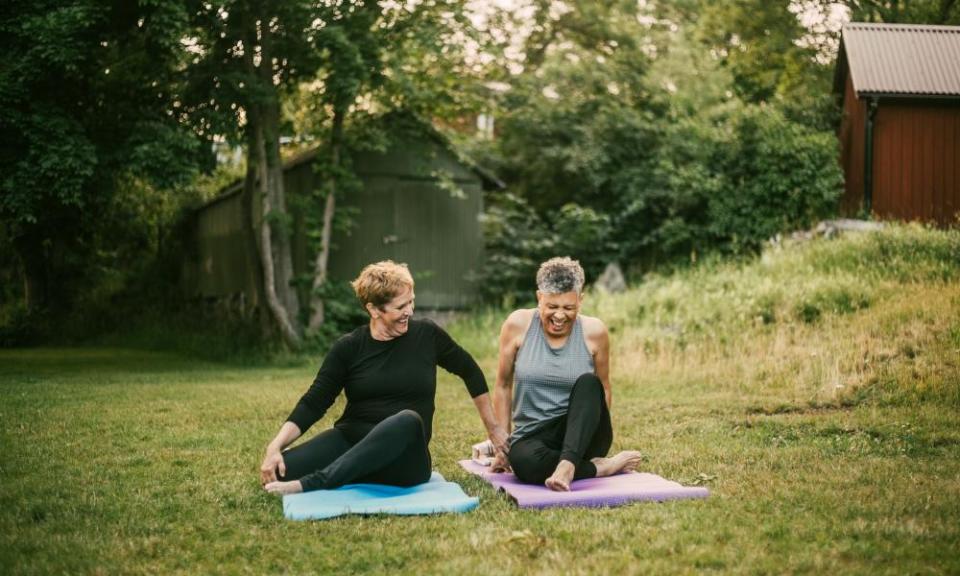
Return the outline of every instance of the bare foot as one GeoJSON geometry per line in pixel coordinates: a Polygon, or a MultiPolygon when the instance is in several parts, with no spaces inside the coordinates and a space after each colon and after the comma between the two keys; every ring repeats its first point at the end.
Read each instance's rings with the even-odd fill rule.
{"type": "Polygon", "coordinates": [[[591,459],[597,470],[597,477],[604,477],[632,471],[638,467],[643,458],[642,454],[637,451],[622,451],[612,457],[604,458],[600,457],[591,459]]]}
{"type": "Polygon", "coordinates": [[[299,493],[303,491],[302,484],[298,481],[291,481],[287,482],[279,481],[274,481],[266,484],[263,489],[270,493],[282,495],[299,493]]]}
{"type": "Polygon", "coordinates": [[[570,491],[570,484],[573,479],[575,471],[575,467],[573,463],[567,460],[560,460],[557,467],[554,472],[545,482],[546,487],[555,491],[570,491]]]}

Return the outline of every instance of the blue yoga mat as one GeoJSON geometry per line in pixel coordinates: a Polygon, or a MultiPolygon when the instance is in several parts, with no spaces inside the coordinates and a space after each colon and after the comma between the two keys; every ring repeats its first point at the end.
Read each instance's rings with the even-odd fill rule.
{"type": "Polygon", "coordinates": [[[398,487],[375,484],[353,484],[330,490],[319,490],[306,493],[283,495],[283,509],[285,517],[292,520],[327,519],[347,514],[377,514],[416,515],[453,512],[458,513],[470,511],[479,504],[478,498],[467,496],[458,484],[446,481],[439,473],[433,472],[430,480],[426,483],[411,487],[398,487]]]}

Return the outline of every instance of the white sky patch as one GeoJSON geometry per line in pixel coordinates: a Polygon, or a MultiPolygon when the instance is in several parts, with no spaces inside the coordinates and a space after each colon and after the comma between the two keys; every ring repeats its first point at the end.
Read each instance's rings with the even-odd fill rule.
{"type": "Polygon", "coordinates": [[[656,44],[648,40],[639,46],[641,50],[649,59],[655,59],[658,54],[658,48],[656,44]]]}
{"type": "Polygon", "coordinates": [[[542,95],[547,98],[553,100],[557,100],[561,97],[553,85],[548,85],[542,89],[542,95]]]}
{"type": "MultiPolygon", "coordinates": [[[[509,72],[514,76],[523,73],[525,59],[524,44],[532,30],[531,26],[537,7],[529,0],[467,0],[466,11],[473,25],[479,30],[486,32],[501,49],[509,72]],[[499,15],[509,14],[503,27],[493,20],[499,15]]],[[[482,52],[475,41],[464,45],[467,63],[476,66],[492,63],[496,57],[482,52]]],[[[565,5],[554,8],[551,4],[551,10],[563,10],[565,5]]]]}
{"type": "Polygon", "coordinates": [[[637,5],[637,14],[636,19],[638,23],[648,28],[652,28],[655,26],[660,26],[675,32],[678,28],[674,23],[667,19],[658,19],[655,14],[655,8],[654,3],[646,0],[638,0],[637,5]]]}
{"type": "Polygon", "coordinates": [[[637,18],[638,23],[647,27],[650,28],[659,23],[659,20],[655,17],[649,14],[638,14],[636,18],[637,18]]]}
{"type": "Polygon", "coordinates": [[[484,86],[494,92],[503,93],[507,92],[511,89],[511,85],[504,82],[491,81],[484,84],[484,86]]]}
{"type": "Polygon", "coordinates": [[[196,37],[185,37],[180,40],[181,44],[187,52],[195,55],[202,56],[205,52],[199,41],[196,37]]]}
{"type": "Polygon", "coordinates": [[[790,12],[796,15],[801,24],[807,31],[806,35],[795,41],[796,45],[802,48],[812,48],[816,50],[815,58],[818,63],[824,65],[831,63],[836,57],[839,47],[839,32],[843,24],[850,20],[850,10],[844,5],[835,1],[825,6],[815,0],[793,0],[789,8],[790,12]]]}
{"type": "Polygon", "coordinates": [[[570,12],[573,10],[567,4],[559,0],[553,0],[550,5],[548,12],[550,19],[557,20],[565,14],[570,12]]]}

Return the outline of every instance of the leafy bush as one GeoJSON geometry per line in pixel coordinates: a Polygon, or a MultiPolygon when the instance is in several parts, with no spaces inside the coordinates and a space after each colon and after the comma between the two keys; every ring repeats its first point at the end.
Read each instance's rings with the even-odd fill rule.
{"type": "Polygon", "coordinates": [[[615,235],[623,261],[632,262],[634,268],[650,269],[660,265],[687,260],[710,249],[708,209],[710,200],[721,192],[722,175],[716,172],[712,158],[720,146],[718,136],[708,123],[699,118],[687,118],[663,127],[657,148],[652,151],[653,157],[648,163],[626,167],[615,180],[621,187],[623,207],[615,216],[615,235]]]}
{"type": "Polygon", "coordinates": [[[718,152],[722,184],[719,193],[710,196],[710,232],[719,244],[735,252],[757,251],[764,241],[779,232],[806,227],[835,212],[842,190],[843,179],[838,162],[837,142],[832,133],[814,131],[788,120],[774,106],[748,106],[733,121],[733,137],[718,152]]]}
{"type": "Polygon", "coordinates": [[[485,240],[485,258],[478,277],[481,294],[487,300],[500,300],[507,306],[512,306],[514,302],[528,300],[532,295],[530,279],[534,277],[540,260],[553,246],[553,236],[547,225],[523,199],[511,194],[498,196],[482,217],[481,222],[485,240]]]}
{"type": "Polygon", "coordinates": [[[40,342],[49,331],[50,323],[47,315],[37,311],[31,311],[21,304],[17,304],[4,307],[0,312],[0,348],[8,348],[35,345],[40,342]]]}
{"type": "Polygon", "coordinates": [[[535,276],[541,262],[555,256],[569,256],[579,261],[584,268],[588,282],[596,277],[616,253],[616,245],[611,241],[612,227],[610,216],[573,204],[563,205],[552,221],[541,218],[525,200],[512,194],[503,194],[495,199],[482,218],[486,256],[478,277],[482,296],[487,300],[509,307],[519,302],[528,302],[533,299],[535,290],[535,276]]]}
{"type": "Polygon", "coordinates": [[[307,343],[309,349],[319,351],[325,350],[329,344],[346,332],[368,321],[368,316],[358,302],[354,292],[348,281],[332,281],[328,280],[320,289],[324,304],[324,323],[313,337],[311,342],[307,343]]]}

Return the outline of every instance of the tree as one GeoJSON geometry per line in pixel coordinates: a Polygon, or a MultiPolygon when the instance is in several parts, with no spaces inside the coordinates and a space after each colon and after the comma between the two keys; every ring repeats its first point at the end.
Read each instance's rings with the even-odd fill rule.
{"type": "MultiPolygon", "coordinates": [[[[193,8],[195,31],[191,43],[196,55],[191,67],[192,85],[188,107],[189,117],[198,129],[245,139],[248,148],[247,207],[258,197],[263,213],[258,246],[247,247],[253,261],[262,271],[262,295],[288,346],[299,347],[303,334],[301,306],[294,289],[290,251],[289,222],[284,195],[279,140],[283,124],[282,103],[293,96],[303,84],[311,86],[315,93],[318,132],[326,137],[324,204],[319,246],[314,264],[312,311],[307,322],[307,332],[315,331],[323,321],[322,287],[325,281],[336,200],[350,174],[343,149],[351,114],[367,114],[355,104],[364,97],[368,108],[430,109],[431,115],[447,106],[438,95],[454,93],[450,75],[440,78],[434,72],[448,70],[447,65],[462,55],[452,35],[465,29],[461,1],[439,0],[409,5],[354,1],[314,3],[302,0],[271,2],[256,0],[224,0],[196,4],[193,8]],[[425,88],[426,84],[439,81],[444,89],[425,88]]],[[[253,223],[252,209],[246,216],[253,223]]]]}
{"type": "Polygon", "coordinates": [[[119,183],[134,180],[164,190],[191,176],[200,158],[197,138],[178,124],[172,113],[179,89],[177,71],[182,56],[179,41],[187,20],[182,7],[176,2],[119,3],[102,0],[74,0],[66,2],[10,0],[0,8],[0,21],[4,58],[0,66],[0,129],[4,136],[0,144],[0,221],[19,258],[24,279],[26,308],[59,313],[69,310],[81,286],[95,281],[97,270],[124,265],[106,254],[116,253],[116,238],[107,233],[121,213],[108,209],[117,203],[119,183]]]}
{"type": "MultiPolygon", "coordinates": [[[[504,81],[511,86],[498,101],[499,138],[489,146],[513,195],[495,203],[487,213],[488,225],[511,237],[514,247],[492,238],[487,247],[489,259],[510,272],[510,282],[529,262],[530,252],[561,251],[581,258],[594,268],[616,258],[635,270],[692,259],[707,251],[748,251],[757,249],[775,231],[807,225],[812,218],[831,214],[840,188],[830,116],[829,66],[817,60],[817,50],[800,41],[807,32],[799,22],[795,3],[740,0],[722,3],[685,0],[671,3],[564,3],[569,10],[558,12],[551,2],[531,2],[537,11],[523,45],[530,57],[504,81]],[[521,229],[514,223],[526,220],[536,223],[521,229]]],[[[494,284],[507,292],[511,285],[494,284]]]]}
{"type": "Polygon", "coordinates": [[[320,245],[316,252],[311,294],[311,314],[307,326],[308,333],[314,333],[323,325],[325,318],[324,286],[327,280],[327,276],[337,194],[342,191],[342,182],[351,176],[345,164],[344,151],[344,124],[350,108],[364,89],[368,90],[380,81],[381,47],[376,41],[377,22],[383,14],[377,4],[365,3],[350,11],[342,11],[320,32],[318,44],[324,52],[326,66],[320,71],[324,90],[320,96],[321,107],[329,111],[331,119],[327,145],[328,161],[319,163],[326,175],[326,185],[323,191],[324,205],[320,236],[320,245]]]}
{"type": "MultiPolygon", "coordinates": [[[[434,119],[455,117],[474,107],[476,101],[472,99],[471,73],[466,69],[463,45],[468,40],[477,41],[465,16],[462,2],[447,0],[419,4],[414,7],[385,7],[369,2],[352,4],[352,9],[333,12],[317,37],[318,47],[322,50],[323,62],[317,78],[323,89],[316,92],[319,133],[325,141],[326,156],[317,166],[326,177],[322,194],[324,205],[320,234],[320,244],[316,251],[312,286],[311,315],[307,325],[308,333],[316,332],[324,321],[324,293],[337,195],[358,185],[349,165],[345,148],[349,138],[346,132],[351,119],[362,125],[370,113],[403,109],[408,114],[434,119]],[[355,106],[361,96],[367,104],[365,109],[355,106]]],[[[354,149],[365,145],[354,138],[354,149]]]]}
{"type": "Polygon", "coordinates": [[[262,0],[224,0],[217,2],[202,2],[192,6],[194,33],[187,44],[195,55],[190,66],[191,86],[185,118],[200,130],[244,139],[247,147],[247,173],[244,185],[244,219],[249,230],[253,227],[255,202],[261,213],[257,242],[249,242],[246,248],[259,280],[262,299],[287,345],[295,349],[301,346],[300,304],[293,285],[293,270],[280,145],[282,123],[281,101],[301,80],[314,74],[320,63],[316,39],[328,14],[326,5],[296,0],[269,2],[262,0]]]}
{"type": "Polygon", "coordinates": [[[956,0],[837,0],[816,0],[828,9],[832,6],[839,5],[849,9],[852,21],[896,23],[907,23],[945,25],[960,25],[960,3],[956,0]]]}
{"type": "MultiPolygon", "coordinates": [[[[512,195],[489,198],[487,230],[491,232],[515,230],[523,245],[538,253],[515,254],[517,248],[488,236],[488,261],[502,268],[511,277],[529,277],[531,263],[544,256],[566,253],[582,260],[589,274],[598,274],[606,263],[619,257],[615,222],[630,203],[629,199],[648,173],[658,145],[657,128],[654,121],[659,111],[644,80],[658,41],[642,20],[637,2],[572,2],[563,11],[550,2],[532,2],[533,15],[529,33],[518,42],[526,56],[500,65],[501,70],[513,70],[499,79],[507,87],[496,100],[497,139],[489,144],[488,156],[501,177],[508,181],[512,195]],[[530,208],[540,217],[526,229],[516,229],[513,223],[525,219],[530,208]],[[541,242],[533,242],[532,235],[542,236],[541,242]]],[[[489,277],[484,283],[511,288],[489,277]]]]}
{"type": "Polygon", "coordinates": [[[619,203],[620,192],[612,179],[616,169],[628,156],[631,162],[643,158],[653,145],[647,92],[641,84],[650,59],[643,49],[649,31],[638,23],[636,3],[612,3],[576,2],[565,12],[550,11],[550,2],[536,2],[531,32],[523,44],[528,58],[523,59],[523,72],[503,78],[510,88],[500,97],[496,113],[500,129],[495,163],[514,190],[541,212],[556,210],[570,202],[606,211],[614,211],[619,203]]]}
{"type": "MultiPolygon", "coordinates": [[[[758,0],[735,0],[721,3],[705,2],[702,16],[695,27],[695,35],[732,75],[734,91],[744,102],[752,104],[773,103],[795,121],[827,131],[835,126],[838,114],[832,94],[835,52],[835,33],[811,30],[801,22],[804,16],[822,10],[813,3],[793,0],[762,1],[758,0]]],[[[829,13],[823,12],[821,16],[826,19],[829,13]]]]}

